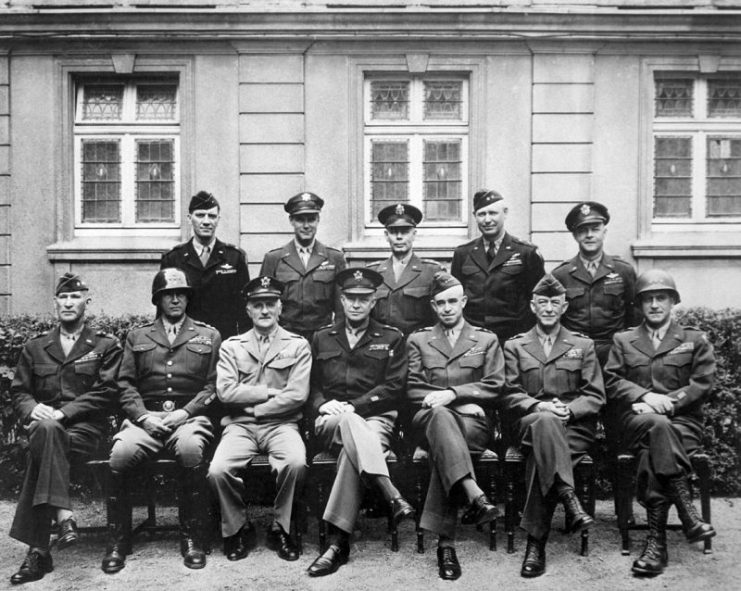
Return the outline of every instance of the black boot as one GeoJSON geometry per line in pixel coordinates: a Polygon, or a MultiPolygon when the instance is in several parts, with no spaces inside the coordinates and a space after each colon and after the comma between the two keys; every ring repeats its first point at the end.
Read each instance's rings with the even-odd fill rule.
{"type": "Polygon", "coordinates": [[[200,569],[206,566],[206,558],[202,538],[207,522],[207,516],[208,506],[206,490],[205,464],[200,464],[192,468],[184,468],[181,477],[181,484],[179,504],[179,510],[181,534],[181,540],[180,547],[184,565],[192,569],[200,569]]]}
{"type": "Polygon", "coordinates": [[[537,539],[528,534],[525,556],[522,564],[521,573],[521,577],[531,578],[538,577],[545,573],[546,567],[546,553],[547,533],[543,538],[537,539]]]}
{"type": "Polygon", "coordinates": [[[571,532],[587,529],[594,524],[594,520],[583,508],[577,496],[573,487],[563,483],[559,483],[556,488],[558,497],[563,505],[566,516],[566,531],[571,532]]]}
{"type": "Polygon", "coordinates": [[[131,509],[125,474],[110,471],[107,487],[108,497],[107,502],[109,539],[105,555],[102,561],[101,568],[106,574],[115,574],[124,568],[126,555],[131,552],[131,509]]]}
{"type": "Polygon", "coordinates": [[[692,501],[688,480],[686,476],[682,475],[669,479],[668,486],[672,500],[677,508],[678,515],[682,523],[684,532],[688,541],[691,543],[702,541],[714,537],[716,533],[712,525],[703,521],[697,511],[692,501]]]}
{"type": "Polygon", "coordinates": [[[669,504],[665,503],[659,505],[648,507],[647,512],[648,527],[649,531],[645,545],[640,557],[633,563],[632,570],[635,575],[642,576],[655,576],[662,573],[668,562],[666,542],[666,525],[668,516],[669,504]]]}

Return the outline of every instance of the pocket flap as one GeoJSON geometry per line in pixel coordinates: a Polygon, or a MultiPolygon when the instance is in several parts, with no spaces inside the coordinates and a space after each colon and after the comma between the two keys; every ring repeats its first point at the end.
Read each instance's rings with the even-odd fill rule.
{"type": "Polygon", "coordinates": [[[296,363],[296,358],[292,357],[280,357],[274,359],[267,364],[267,367],[278,369],[283,369],[291,366],[296,363]]]}
{"type": "Polygon", "coordinates": [[[143,352],[152,350],[156,347],[155,343],[142,343],[138,344],[134,344],[132,348],[135,353],[143,352]]]}
{"type": "Polygon", "coordinates": [[[206,354],[210,354],[212,351],[212,346],[201,343],[187,343],[186,346],[187,350],[196,353],[205,355],[206,354]]]}
{"type": "Polygon", "coordinates": [[[41,377],[43,377],[55,374],[58,370],[58,366],[53,364],[35,364],[33,371],[34,375],[41,377]]]}
{"type": "Polygon", "coordinates": [[[417,298],[429,297],[430,293],[429,288],[425,287],[411,287],[403,289],[403,294],[410,297],[417,298]]]}

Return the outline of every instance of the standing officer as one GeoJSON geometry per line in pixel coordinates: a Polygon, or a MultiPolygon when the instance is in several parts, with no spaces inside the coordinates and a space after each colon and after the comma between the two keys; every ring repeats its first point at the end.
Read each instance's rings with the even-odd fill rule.
{"type": "Polygon", "coordinates": [[[561,326],[560,319],[567,306],[564,287],[551,275],[547,273],[534,288],[530,307],[536,317],[536,326],[526,333],[517,336],[505,344],[506,380],[507,397],[502,405],[514,415],[513,435],[527,453],[526,474],[527,495],[520,526],[528,532],[527,548],[521,571],[522,577],[536,577],[545,573],[546,561],[545,548],[553,513],[558,500],[563,503],[569,531],[587,529],[595,520],[583,510],[574,490],[573,467],[588,450],[595,439],[598,415],[605,401],[603,381],[592,341],[561,326]]]}
{"type": "Polygon", "coordinates": [[[712,391],[715,369],[713,348],[702,331],[681,326],[672,320],[672,308],[681,301],[671,274],[661,269],[651,269],[640,275],[636,283],[636,293],[644,318],[640,326],[616,334],[605,369],[608,394],[608,406],[613,408],[619,419],[623,446],[637,457],[637,499],[647,509],[648,532],[646,544],[640,557],[633,563],[632,570],[636,575],[654,576],[662,573],[667,564],[666,526],[669,507],[675,505],[688,541],[693,543],[711,538],[717,533],[711,525],[702,521],[692,502],[688,481],[692,468],[689,456],[700,448],[703,429],[703,400],[712,391]]]}
{"type": "Polygon", "coordinates": [[[636,275],[632,266],[618,257],[605,254],[603,248],[610,216],[606,207],[600,203],[589,201],[575,205],[566,216],[565,223],[579,246],[579,253],[573,258],[564,262],[553,271],[553,275],[565,287],[568,306],[562,318],[563,325],[570,330],[583,333],[594,341],[597,356],[602,368],[606,362],[614,334],[634,324],[635,316],[634,289],[636,275]]]}
{"type": "Polygon", "coordinates": [[[103,571],[112,575],[125,567],[125,555],[130,552],[130,529],[131,509],[126,488],[128,476],[143,462],[153,457],[164,449],[173,454],[181,468],[179,502],[181,537],[181,553],[186,567],[194,569],[204,568],[206,560],[201,537],[204,530],[206,502],[204,450],[214,437],[211,419],[205,415],[215,398],[216,365],[221,338],[215,328],[186,316],[186,309],[192,290],[183,271],[170,268],[159,271],[155,276],[152,287],[152,302],[157,308],[157,319],[152,323],[128,332],[118,378],[121,408],[127,417],[120,430],[114,437],[109,463],[112,477],[109,493],[114,510],[109,543],[102,565],[103,571]]]}
{"type": "Polygon", "coordinates": [[[469,501],[462,522],[481,524],[496,518],[497,510],[476,482],[469,451],[484,451],[491,437],[491,425],[487,414],[500,394],[504,383],[504,358],[496,336],[485,329],[472,327],[462,316],[467,299],[459,281],[445,272],[435,273],[432,288],[431,306],[438,318],[438,323],[409,335],[407,343],[409,366],[407,395],[415,412],[412,423],[416,437],[429,452],[431,476],[420,526],[439,535],[437,555],[439,576],[443,579],[454,580],[460,577],[461,569],[455,550],[456,497],[461,495],[469,501]]]}
{"type": "Polygon", "coordinates": [[[324,201],[314,193],[304,192],[291,197],[284,206],[294,230],[294,239],[287,244],[266,254],[259,275],[275,277],[285,285],[282,301],[283,310],[280,321],[281,325],[288,330],[311,340],[315,331],[333,321],[333,312],[341,313],[335,282],[336,275],[347,266],[341,251],[326,246],[316,240],[316,234],[324,201]]]}
{"type": "Polygon", "coordinates": [[[193,229],[193,238],[162,255],[161,268],[177,267],[185,272],[192,290],[187,312],[190,318],[209,324],[218,330],[223,340],[248,329],[249,323],[241,298],[241,289],[250,280],[245,253],[237,247],[220,241],[216,237],[216,231],[220,218],[220,205],[213,195],[201,190],[190,201],[188,219],[193,229]]]}
{"type": "Polygon", "coordinates": [[[267,544],[284,560],[293,561],[299,558],[298,547],[290,536],[291,516],[295,491],[302,485],[306,468],[306,450],[297,425],[302,418],[302,407],[308,397],[311,371],[311,348],[306,340],[278,326],[283,285],[271,277],[258,277],[245,286],[246,307],[254,328],[243,334],[229,339],[222,345],[217,368],[217,395],[225,406],[227,414],[222,420],[224,431],[209,468],[208,479],[220,502],[222,534],[225,540],[225,552],[229,560],[238,560],[247,556],[254,528],[248,519],[244,498],[245,484],[240,474],[258,453],[267,453],[277,481],[277,493],[274,505],[274,519],[267,535],[267,544]]]}
{"type": "Polygon", "coordinates": [[[361,479],[379,489],[388,503],[395,524],[404,518],[413,516],[414,511],[390,480],[385,458],[406,380],[407,363],[401,331],[371,319],[375,291],[383,280],[378,273],[367,268],[348,268],[338,274],[337,282],[341,291],[340,299],[344,310],[344,320],[318,331],[314,336],[312,350],[314,362],[311,383],[310,408],[315,419],[315,434],[324,447],[338,454],[337,472],[323,517],[330,525],[329,547],[308,568],[309,576],[324,576],[332,573],[348,561],[350,536],[360,507],[363,486],[361,479]]]}
{"type": "Polygon", "coordinates": [[[91,301],[87,285],[76,274],[66,273],[59,279],[55,292],[54,306],[59,325],[49,332],[30,339],[23,348],[10,390],[14,410],[29,440],[26,470],[18,504],[10,533],[11,537],[29,545],[29,550],[19,570],[9,580],[15,585],[40,579],[53,568],[49,547],[52,518],[56,519],[59,529],[58,545],[60,549],[77,542],[78,534],[69,499],[70,458],[85,458],[95,451],[106,428],[106,417],[117,395],[116,376],[121,358],[121,346],[116,338],[90,329],[85,322],[85,312],[91,301]]]}
{"type": "Polygon", "coordinates": [[[451,266],[451,273],[462,282],[468,301],[464,314],[471,324],[484,327],[496,333],[501,344],[514,335],[533,327],[534,317],[529,305],[530,296],[535,285],[544,274],[544,262],[536,247],[505,232],[505,222],[508,212],[508,208],[502,196],[494,190],[481,190],[476,193],[473,200],[474,215],[482,236],[455,249],[451,266]]]}
{"type": "Polygon", "coordinates": [[[376,292],[376,303],[371,316],[380,322],[400,329],[406,337],[415,330],[431,325],[436,321],[429,303],[431,286],[434,273],[446,270],[435,261],[418,258],[413,251],[413,244],[417,232],[416,228],[422,219],[422,211],[411,205],[400,203],[383,208],[378,214],[378,219],[385,228],[384,234],[391,248],[391,257],[383,261],[371,263],[367,266],[383,276],[383,283],[376,292]]]}

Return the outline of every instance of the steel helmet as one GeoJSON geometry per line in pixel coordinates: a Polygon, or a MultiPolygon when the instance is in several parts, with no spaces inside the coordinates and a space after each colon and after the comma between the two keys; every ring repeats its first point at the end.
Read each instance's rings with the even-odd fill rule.
{"type": "Polygon", "coordinates": [[[675,282],[671,275],[665,270],[657,268],[653,268],[642,273],[636,280],[635,289],[636,296],[640,296],[643,293],[651,291],[669,291],[674,297],[676,304],[681,301],[675,282]]]}
{"type": "Polygon", "coordinates": [[[186,274],[182,270],[175,268],[167,268],[161,270],[155,275],[152,286],[152,304],[157,305],[158,295],[164,291],[177,290],[186,291],[189,296],[193,289],[189,284],[186,274]]]}

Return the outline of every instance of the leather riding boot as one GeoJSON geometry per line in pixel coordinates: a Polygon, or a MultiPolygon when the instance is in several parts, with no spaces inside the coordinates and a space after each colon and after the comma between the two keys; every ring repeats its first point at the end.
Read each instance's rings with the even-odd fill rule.
{"type": "Polygon", "coordinates": [[[557,494],[559,499],[563,505],[565,511],[567,523],[567,531],[571,532],[586,529],[590,527],[594,524],[594,520],[583,508],[577,496],[573,487],[563,483],[559,483],[556,487],[557,494]]]}
{"type": "Polygon", "coordinates": [[[686,476],[682,475],[669,479],[668,484],[669,491],[673,502],[677,508],[678,515],[682,523],[683,529],[687,539],[691,543],[705,540],[714,537],[716,533],[712,525],[704,522],[698,513],[692,501],[690,490],[689,482],[686,476]]]}
{"type": "Polygon", "coordinates": [[[107,485],[108,527],[109,538],[105,555],[102,561],[101,568],[106,574],[115,574],[124,568],[126,555],[131,552],[131,507],[127,487],[126,476],[121,473],[110,471],[107,485]]]}
{"type": "Polygon", "coordinates": [[[667,503],[647,507],[648,534],[644,548],[639,558],[633,563],[632,570],[634,574],[641,576],[655,576],[662,573],[668,562],[668,558],[666,542],[666,529],[669,507],[667,503]]]}
{"type": "Polygon", "coordinates": [[[200,464],[192,468],[184,468],[181,475],[181,485],[179,499],[179,511],[181,535],[180,547],[184,565],[192,569],[202,569],[206,564],[206,556],[203,545],[203,536],[207,521],[206,515],[208,507],[206,492],[205,464],[200,464]]]}

